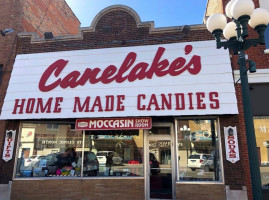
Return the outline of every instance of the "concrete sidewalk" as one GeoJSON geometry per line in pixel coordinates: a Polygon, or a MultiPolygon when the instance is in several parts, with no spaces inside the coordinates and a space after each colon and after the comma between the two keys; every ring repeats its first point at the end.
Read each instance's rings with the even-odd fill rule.
{"type": "Polygon", "coordinates": [[[9,184],[0,184],[0,200],[10,200],[11,187],[12,183],[11,180],[9,184]]]}

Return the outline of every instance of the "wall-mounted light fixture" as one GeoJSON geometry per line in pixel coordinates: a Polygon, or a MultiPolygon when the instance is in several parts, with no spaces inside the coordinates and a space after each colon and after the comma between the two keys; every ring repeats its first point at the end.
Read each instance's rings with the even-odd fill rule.
{"type": "Polygon", "coordinates": [[[14,32],[14,30],[10,28],[6,28],[5,30],[0,30],[1,35],[4,36],[13,32],[14,32]]]}

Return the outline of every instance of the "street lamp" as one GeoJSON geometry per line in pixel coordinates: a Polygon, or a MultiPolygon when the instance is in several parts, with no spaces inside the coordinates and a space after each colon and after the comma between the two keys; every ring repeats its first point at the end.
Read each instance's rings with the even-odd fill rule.
{"type": "Polygon", "coordinates": [[[239,66],[243,101],[244,115],[248,149],[253,195],[254,200],[262,200],[262,195],[261,182],[258,157],[256,143],[251,105],[250,101],[247,71],[255,72],[255,63],[252,61],[246,61],[246,56],[244,51],[253,46],[257,46],[258,44],[265,45],[264,34],[265,30],[269,21],[269,13],[267,10],[260,8],[254,9],[255,6],[252,0],[231,0],[227,5],[225,10],[228,17],[233,20],[227,24],[227,18],[222,14],[215,14],[209,17],[207,21],[207,28],[215,36],[217,49],[224,47],[224,50],[228,48],[233,51],[235,55],[238,54],[238,62],[239,66]],[[257,31],[259,37],[255,39],[246,39],[248,35],[248,24],[257,31]],[[221,41],[221,36],[222,32],[227,41],[221,41]],[[245,63],[250,62],[250,66],[248,69],[245,63]]]}
{"type": "Polygon", "coordinates": [[[4,36],[13,32],[14,32],[14,30],[10,28],[6,28],[5,30],[0,30],[1,35],[4,36]]]}
{"type": "MultiPolygon", "coordinates": [[[[190,128],[186,128],[188,127],[186,125],[182,125],[184,126],[180,128],[180,130],[184,135],[184,139],[186,143],[187,158],[187,165],[188,163],[188,156],[189,158],[188,153],[188,142],[190,138],[190,128]]],[[[191,149],[191,144],[190,147],[191,149]]]]}

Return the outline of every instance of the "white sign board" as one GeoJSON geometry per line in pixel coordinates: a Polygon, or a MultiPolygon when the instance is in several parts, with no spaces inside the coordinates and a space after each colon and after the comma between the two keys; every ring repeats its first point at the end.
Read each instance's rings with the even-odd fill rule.
{"type": "Polygon", "coordinates": [[[16,130],[12,131],[14,130],[7,130],[6,133],[4,146],[2,159],[6,161],[7,162],[12,159],[13,155],[14,143],[16,134],[16,130]]]}
{"type": "Polygon", "coordinates": [[[54,118],[86,118],[140,116],[168,116],[234,114],[238,113],[237,104],[230,60],[228,51],[222,49],[216,50],[215,41],[202,41],[198,42],[166,44],[115,48],[81,50],[17,55],[1,114],[0,119],[31,119],[54,118]]]}
{"type": "Polygon", "coordinates": [[[225,144],[226,148],[226,159],[232,163],[234,163],[240,160],[239,154],[238,141],[237,135],[237,131],[236,127],[232,127],[231,126],[227,127],[224,127],[225,144]]]}

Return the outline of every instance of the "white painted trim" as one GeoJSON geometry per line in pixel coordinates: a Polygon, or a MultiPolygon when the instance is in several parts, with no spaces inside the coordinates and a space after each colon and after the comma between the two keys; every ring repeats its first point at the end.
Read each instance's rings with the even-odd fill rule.
{"type": "MultiPolygon", "coordinates": [[[[251,83],[268,83],[269,81],[269,69],[256,69],[258,70],[254,73],[249,73],[248,71],[248,82],[251,83]]],[[[239,70],[234,70],[234,80],[235,84],[239,79],[240,77],[240,73],[239,70]]],[[[268,52],[269,54],[269,50],[268,48],[268,52]]],[[[237,82],[240,83],[240,82],[241,81],[237,82]]]]}
{"type": "Polygon", "coordinates": [[[265,54],[269,54],[269,49],[265,49],[264,52],[265,54]]]}

